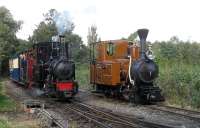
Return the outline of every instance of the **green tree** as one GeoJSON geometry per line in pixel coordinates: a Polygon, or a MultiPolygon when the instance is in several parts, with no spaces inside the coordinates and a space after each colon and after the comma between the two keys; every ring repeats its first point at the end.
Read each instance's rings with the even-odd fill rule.
{"type": "Polygon", "coordinates": [[[35,43],[43,41],[50,41],[53,35],[54,36],[60,34],[64,35],[65,37],[65,41],[70,44],[70,49],[72,54],[71,56],[77,61],[84,61],[87,56],[87,49],[83,43],[83,42],[80,36],[76,34],[73,33],[74,27],[75,27],[73,23],[71,21],[68,15],[69,14],[64,12],[62,13],[56,11],[58,10],[52,9],[51,9],[47,12],[49,13],[44,14],[44,21],[41,21],[40,23],[34,31],[32,36],[30,37],[29,38],[30,42],[35,43]]]}
{"type": "Polygon", "coordinates": [[[132,33],[127,37],[129,38],[122,37],[121,40],[135,41],[136,41],[136,40],[138,36],[137,31],[132,33]]]}
{"type": "Polygon", "coordinates": [[[16,48],[16,54],[18,54],[25,50],[29,49],[32,45],[32,43],[26,40],[20,39],[18,39],[18,46],[16,48]]]}
{"type": "Polygon", "coordinates": [[[133,32],[135,33],[131,33],[128,37],[128,40],[131,41],[135,41],[136,40],[138,36],[137,32],[133,32]]]}
{"type": "MultiPolygon", "coordinates": [[[[88,45],[88,46],[93,43],[96,43],[98,40],[97,27],[94,25],[92,25],[92,26],[88,28],[88,34],[87,38],[88,42],[87,41],[88,45]]],[[[99,39],[100,41],[100,38],[99,39]]]]}
{"type": "Polygon", "coordinates": [[[65,35],[65,41],[70,44],[70,50],[72,54],[71,56],[72,56],[75,61],[80,62],[85,62],[86,59],[87,61],[88,54],[88,50],[86,46],[84,45],[82,40],[80,36],[76,34],[72,33],[65,32],[67,33],[63,34],[65,35]]]}
{"type": "Polygon", "coordinates": [[[172,36],[169,41],[173,43],[179,43],[180,41],[178,37],[176,36],[172,36]]]}
{"type": "Polygon", "coordinates": [[[68,14],[66,13],[61,13],[59,12],[55,9],[50,9],[47,13],[43,14],[44,18],[44,20],[40,22],[40,23],[37,27],[33,32],[33,35],[28,39],[33,43],[35,43],[43,41],[50,41],[52,36],[58,35],[59,34],[70,35],[74,29],[74,25],[69,18],[68,14]]]}
{"type": "Polygon", "coordinates": [[[56,18],[59,14],[56,9],[50,9],[48,12],[48,13],[43,14],[44,17],[46,22],[50,23],[55,22],[54,18],[55,20],[55,16],[56,18]]]}
{"type": "Polygon", "coordinates": [[[14,20],[12,15],[9,10],[4,7],[0,7],[0,55],[1,67],[3,74],[7,74],[8,72],[8,61],[10,57],[16,53],[16,45],[17,47],[19,43],[17,39],[16,34],[20,28],[22,23],[22,21],[18,21],[14,20]]]}
{"type": "Polygon", "coordinates": [[[57,29],[55,19],[54,21],[55,17],[59,14],[56,9],[50,9],[47,13],[43,14],[44,18],[44,21],[41,21],[37,27],[33,32],[33,35],[29,37],[29,41],[33,43],[41,42],[46,41],[50,41],[52,36],[56,35],[58,34],[58,30],[57,29]]]}
{"type": "Polygon", "coordinates": [[[53,23],[49,22],[50,23],[44,23],[46,22],[42,21],[33,32],[33,33],[32,37],[29,37],[29,41],[32,41],[30,42],[35,43],[45,41],[50,41],[52,36],[56,35],[58,34],[56,26],[54,22],[53,23]]]}

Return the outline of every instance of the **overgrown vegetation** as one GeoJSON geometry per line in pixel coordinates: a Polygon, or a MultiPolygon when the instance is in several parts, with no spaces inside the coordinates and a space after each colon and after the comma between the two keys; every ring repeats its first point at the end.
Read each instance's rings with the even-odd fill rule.
{"type": "Polygon", "coordinates": [[[156,60],[159,66],[159,77],[157,80],[157,84],[162,87],[165,96],[167,101],[171,104],[177,104],[183,107],[187,106],[191,106],[195,108],[200,108],[200,65],[200,59],[199,61],[200,53],[200,44],[198,44],[194,42],[185,42],[181,41],[176,37],[172,37],[169,41],[163,42],[155,42],[153,45],[154,51],[156,56],[156,60]]]}

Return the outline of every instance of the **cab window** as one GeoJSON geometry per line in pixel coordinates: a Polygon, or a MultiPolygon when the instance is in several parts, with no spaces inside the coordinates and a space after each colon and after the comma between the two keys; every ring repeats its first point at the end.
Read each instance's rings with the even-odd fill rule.
{"type": "Polygon", "coordinates": [[[114,54],[115,49],[115,45],[111,42],[110,41],[107,45],[107,53],[110,57],[111,56],[114,54]]]}

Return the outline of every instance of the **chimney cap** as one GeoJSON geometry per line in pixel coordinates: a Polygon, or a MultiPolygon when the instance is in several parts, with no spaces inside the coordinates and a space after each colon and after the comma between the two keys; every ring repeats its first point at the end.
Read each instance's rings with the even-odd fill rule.
{"type": "Polygon", "coordinates": [[[140,39],[141,40],[146,40],[149,30],[145,28],[141,29],[138,29],[137,32],[140,39]]]}
{"type": "Polygon", "coordinates": [[[66,36],[62,35],[59,35],[60,38],[64,38],[66,36]]]}

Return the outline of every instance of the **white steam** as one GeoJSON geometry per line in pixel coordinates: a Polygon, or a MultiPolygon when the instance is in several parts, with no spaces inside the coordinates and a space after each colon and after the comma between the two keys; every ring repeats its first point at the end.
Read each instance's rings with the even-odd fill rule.
{"type": "Polygon", "coordinates": [[[64,32],[69,31],[72,29],[72,25],[71,18],[69,14],[69,12],[65,11],[61,12],[63,13],[57,13],[59,14],[55,16],[54,19],[54,20],[56,24],[57,29],[59,34],[64,34],[64,32]]]}

